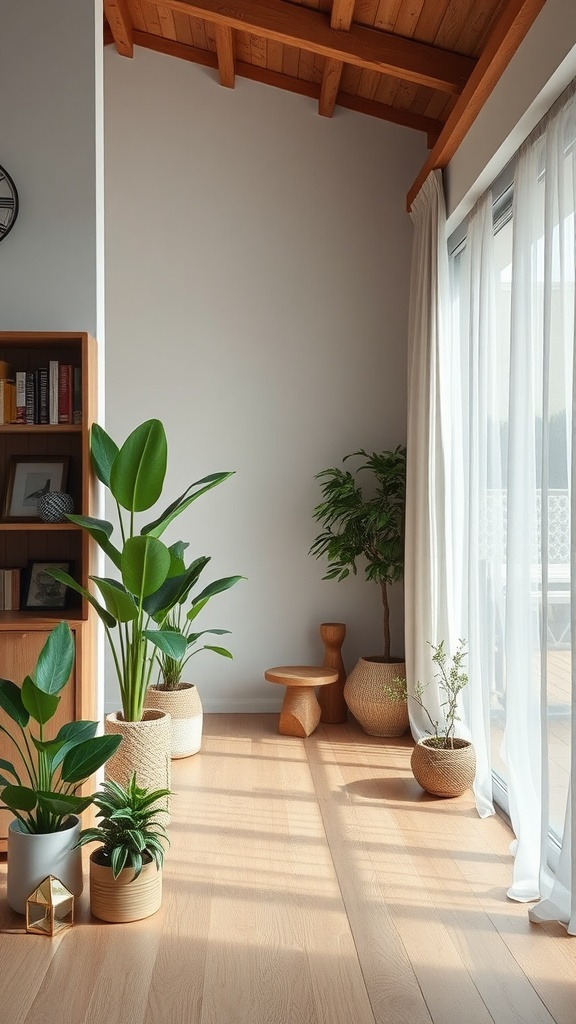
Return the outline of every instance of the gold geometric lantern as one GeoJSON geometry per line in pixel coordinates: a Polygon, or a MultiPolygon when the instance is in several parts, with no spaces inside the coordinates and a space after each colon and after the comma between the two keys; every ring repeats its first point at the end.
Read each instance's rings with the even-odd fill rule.
{"type": "Polygon", "coordinates": [[[54,936],[72,925],[74,918],[74,896],[59,879],[49,874],[31,894],[26,901],[26,932],[54,936]]]}

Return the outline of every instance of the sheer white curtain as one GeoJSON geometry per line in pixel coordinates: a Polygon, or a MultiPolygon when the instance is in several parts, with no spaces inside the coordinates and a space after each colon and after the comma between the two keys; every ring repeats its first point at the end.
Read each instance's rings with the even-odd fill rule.
{"type": "MultiPolygon", "coordinates": [[[[414,202],[411,213],[414,225],[408,344],[408,405],[405,584],[405,636],[408,687],[412,689],[417,681],[432,681],[434,671],[429,644],[445,640],[448,649],[453,648],[455,638],[449,608],[452,602],[451,572],[452,548],[445,542],[450,533],[450,505],[445,480],[445,468],[450,462],[448,411],[450,407],[450,382],[442,371],[450,340],[449,276],[445,229],[446,221],[441,172],[435,170],[428,177],[414,202]]],[[[417,739],[425,735],[427,722],[423,710],[413,701],[409,701],[412,734],[417,739]]],[[[438,688],[429,685],[424,698],[433,717],[439,718],[438,688]]]]}
{"type": "Polygon", "coordinates": [[[457,545],[455,561],[455,590],[459,597],[455,610],[460,610],[459,632],[468,642],[468,666],[469,684],[464,693],[466,718],[476,753],[477,767],[474,789],[478,811],[482,817],[493,814],[490,744],[490,714],[491,688],[488,682],[495,678],[501,651],[497,642],[504,590],[502,581],[503,551],[503,504],[493,500],[494,493],[502,493],[502,465],[497,406],[501,391],[496,380],[502,363],[498,357],[494,293],[492,197],[488,192],[470,214],[465,248],[458,262],[454,309],[456,317],[453,369],[452,429],[462,448],[461,467],[456,464],[450,483],[454,507],[454,538],[464,538],[457,545]],[[455,401],[458,394],[461,398],[461,406],[455,401]]]}
{"type": "MultiPolygon", "coordinates": [[[[571,566],[561,564],[550,543],[559,523],[552,523],[551,510],[559,495],[570,509],[570,522],[560,527],[575,536],[576,513],[572,507],[574,435],[575,253],[576,166],[575,162],[576,104],[574,87],[562,97],[519,152],[514,179],[512,263],[498,284],[510,290],[510,324],[497,323],[494,298],[495,268],[491,196],[485,196],[470,217],[466,246],[454,281],[459,343],[459,364],[451,370],[464,398],[461,412],[453,405],[451,426],[463,436],[465,497],[455,509],[455,540],[461,517],[464,542],[462,562],[454,562],[455,593],[461,595],[465,635],[469,638],[468,718],[479,761],[475,792],[480,813],[490,813],[490,715],[499,716],[505,724],[500,755],[505,766],[510,815],[515,836],[513,876],[508,896],[525,902],[545,897],[530,913],[531,920],[559,919],[576,934],[576,855],[572,850],[573,786],[569,790],[559,863],[554,864],[550,794],[559,799],[549,772],[558,769],[549,744],[571,743],[571,778],[576,764],[573,652],[558,647],[553,628],[559,602],[570,601],[572,645],[575,635],[575,544],[571,542],[571,566]],[[569,685],[570,729],[558,713],[558,690],[569,685]],[[571,580],[570,592],[560,589],[571,580]]],[[[452,494],[462,490],[461,479],[452,474],[446,482],[452,494]]]]}

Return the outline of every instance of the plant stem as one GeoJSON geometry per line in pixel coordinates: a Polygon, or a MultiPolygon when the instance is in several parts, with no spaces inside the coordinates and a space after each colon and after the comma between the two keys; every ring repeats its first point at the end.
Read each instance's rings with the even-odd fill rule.
{"type": "Polygon", "coordinates": [[[391,658],[390,621],[390,616],[388,599],[387,594],[387,585],[383,580],[380,584],[381,588],[383,611],[383,623],[384,645],[384,658],[385,662],[390,662],[391,658]]]}

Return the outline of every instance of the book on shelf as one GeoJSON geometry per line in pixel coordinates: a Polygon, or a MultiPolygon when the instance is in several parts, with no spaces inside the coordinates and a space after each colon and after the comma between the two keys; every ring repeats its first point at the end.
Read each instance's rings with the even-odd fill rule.
{"type": "Polygon", "coordinates": [[[0,569],[0,610],[9,611],[20,610],[20,604],[21,572],[19,568],[11,569],[0,569]]]}
{"type": "Polygon", "coordinates": [[[47,365],[46,367],[41,367],[36,371],[37,375],[36,386],[37,392],[38,424],[49,424],[49,373],[47,365]]]}
{"type": "Polygon", "coordinates": [[[24,424],[26,421],[26,371],[16,371],[16,409],[15,422],[24,424]]]}
{"type": "Polygon", "coordinates": [[[25,396],[26,400],[25,411],[25,423],[30,426],[36,422],[36,376],[35,371],[26,371],[26,391],[25,396]]]}
{"type": "Polygon", "coordinates": [[[72,420],[73,380],[73,368],[70,364],[60,363],[58,370],[58,422],[61,424],[70,424],[72,420]]]}
{"type": "Polygon", "coordinates": [[[14,370],[11,364],[5,360],[0,360],[0,379],[14,380],[14,370]]]}
{"type": "Polygon", "coordinates": [[[81,367],[73,367],[73,399],[72,403],[73,407],[73,423],[79,426],[82,422],[82,386],[81,367]]]}
{"type": "Polygon", "coordinates": [[[14,423],[16,415],[16,387],[15,382],[7,379],[0,379],[0,424],[14,423]]]}
{"type": "Polygon", "coordinates": [[[57,360],[51,360],[49,363],[49,424],[58,424],[58,393],[59,365],[57,360]]]}

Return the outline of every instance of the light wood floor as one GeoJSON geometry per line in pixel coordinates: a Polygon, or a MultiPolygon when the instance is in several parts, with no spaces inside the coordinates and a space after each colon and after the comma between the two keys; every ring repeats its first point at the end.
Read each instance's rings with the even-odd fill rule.
{"type": "Polygon", "coordinates": [[[128,925],[109,925],[90,920],[87,892],[80,898],[76,925],[56,939],[22,934],[22,919],[8,911],[4,896],[4,864],[0,869],[0,1021],[10,1024],[375,1024],[576,1024],[576,942],[559,926],[530,926],[526,906],[509,902],[504,894],[510,878],[509,831],[500,818],[478,819],[470,795],[449,801],[426,797],[410,775],[410,739],[380,741],[367,736],[354,724],[322,727],[305,741],[277,735],[277,715],[207,715],[202,753],[174,763],[172,845],[167,857],[163,908],[153,919],[128,925]]]}

